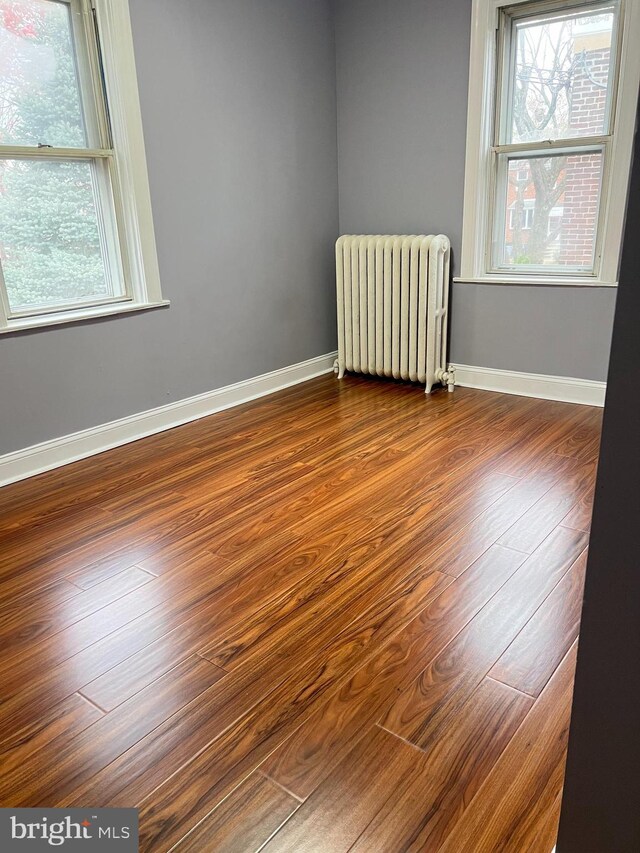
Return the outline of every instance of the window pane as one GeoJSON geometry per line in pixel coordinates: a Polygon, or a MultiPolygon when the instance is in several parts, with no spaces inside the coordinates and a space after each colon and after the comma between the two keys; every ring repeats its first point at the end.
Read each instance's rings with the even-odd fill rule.
{"type": "Polygon", "coordinates": [[[120,295],[114,292],[106,272],[104,241],[97,197],[98,164],[76,161],[5,160],[0,162],[0,256],[11,311],[16,312],[98,300],[120,295]]]}
{"type": "Polygon", "coordinates": [[[40,144],[63,147],[87,147],[70,16],[69,4],[54,0],[0,0],[0,144],[34,146],[40,144]]]}
{"type": "Polygon", "coordinates": [[[599,14],[583,14],[564,17],[550,17],[516,22],[514,29],[515,47],[515,67],[512,71],[511,119],[507,142],[515,143],[598,135],[608,132],[609,89],[612,81],[611,67],[614,12],[599,14]]]}
{"type": "Polygon", "coordinates": [[[510,159],[503,157],[499,169],[504,184],[501,201],[505,215],[501,221],[497,265],[501,267],[513,267],[518,271],[540,266],[589,271],[593,269],[602,173],[602,152],[510,159]]]}

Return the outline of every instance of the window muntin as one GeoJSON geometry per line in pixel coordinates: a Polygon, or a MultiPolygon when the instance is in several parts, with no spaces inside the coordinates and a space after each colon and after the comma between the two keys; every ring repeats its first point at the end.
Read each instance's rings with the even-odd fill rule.
{"type": "Polygon", "coordinates": [[[0,295],[5,321],[132,300],[126,276],[126,247],[121,237],[116,156],[112,146],[94,17],[89,0],[0,0],[0,217],[0,295]]]}

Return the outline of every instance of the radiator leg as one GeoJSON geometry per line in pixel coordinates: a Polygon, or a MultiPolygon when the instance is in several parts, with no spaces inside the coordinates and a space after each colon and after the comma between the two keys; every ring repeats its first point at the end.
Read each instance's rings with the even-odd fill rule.
{"type": "Polygon", "coordinates": [[[335,374],[337,374],[337,378],[341,380],[344,377],[345,371],[344,367],[340,365],[339,361],[337,358],[334,363],[333,369],[335,374]]]}

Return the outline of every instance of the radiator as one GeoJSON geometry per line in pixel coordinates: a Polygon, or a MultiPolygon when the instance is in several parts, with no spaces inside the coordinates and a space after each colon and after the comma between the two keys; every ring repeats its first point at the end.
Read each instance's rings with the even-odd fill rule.
{"type": "Polygon", "coordinates": [[[339,238],[336,245],[338,331],[338,357],[334,368],[340,380],[347,371],[425,383],[427,395],[436,383],[443,383],[453,392],[455,380],[454,371],[446,366],[449,290],[450,242],[444,235],[432,236],[347,235],[339,238]]]}

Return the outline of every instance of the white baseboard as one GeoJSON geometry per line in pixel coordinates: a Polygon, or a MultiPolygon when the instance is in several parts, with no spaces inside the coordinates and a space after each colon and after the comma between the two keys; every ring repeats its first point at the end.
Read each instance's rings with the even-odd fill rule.
{"type": "Polygon", "coordinates": [[[186,423],[252,400],[330,372],[338,353],[329,353],[312,359],[196,396],[32,446],[0,457],[0,486],[6,485],[186,423]]]}
{"type": "Polygon", "coordinates": [[[454,364],[456,372],[456,384],[461,386],[510,394],[603,407],[607,383],[592,380],[525,373],[484,367],[454,364]]]}

